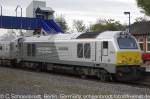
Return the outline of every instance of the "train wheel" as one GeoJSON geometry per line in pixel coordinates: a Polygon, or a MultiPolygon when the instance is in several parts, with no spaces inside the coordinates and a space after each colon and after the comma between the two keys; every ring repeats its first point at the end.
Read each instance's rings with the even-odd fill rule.
{"type": "Polygon", "coordinates": [[[104,82],[109,80],[109,76],[107,72],[108,71],[103,70],[99,70],[101,71],[97,74],[98,79],[99,79],[104,82]]]}
{"type": "Polygon", "coordinates": [[[43,72],[47,72],[47,65],[48,64],[44,63],[40,65],[43,66],[41,68],[42,73],[43,72]]]}
{"type": "Polygon", "coordinates": [[[83,68],[74,68],[75,73],[76,73],[83,79],[87,78],[86,77],[86,75],[83,68]]]}
{"type": "Polygon", "coordinates": [[[40,64],[36,64],[35,68],[36,72],[41,72],[42,70],[42,66],[40,64]]]}
{"type": "Polygon", "coordinates": [[[85,74],[81,74],[80,76],[82,79],[86,79],[86,75],[85,74]]]}

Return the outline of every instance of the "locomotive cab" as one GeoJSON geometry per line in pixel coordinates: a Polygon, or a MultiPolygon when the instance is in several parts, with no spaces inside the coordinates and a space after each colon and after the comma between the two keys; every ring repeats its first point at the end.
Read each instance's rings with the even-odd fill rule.
{"type": "Polygon", "coordinates": [[[121,32],[116,38],[116,43],[118,46],[117,45],[116,61],[116,71],[117,79],[124,80],[137,80],[145,70],[145,69],[141,67],[142,62],[141,51],[139,46],[135,38],[131,35],[129,33],[121,32]]]}

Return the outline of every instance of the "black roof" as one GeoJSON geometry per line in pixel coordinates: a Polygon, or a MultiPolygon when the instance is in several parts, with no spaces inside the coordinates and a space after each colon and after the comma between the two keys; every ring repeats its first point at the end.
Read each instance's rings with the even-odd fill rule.
{"type": "Polygon", "coordinates": [[[82,39],[91,38],[95,38],[101,33],[99,32],[87,32],[85,33],[84,33],[78,36],[77,39],[82,39]]]}
{"type": "Polygon", "coordinates": [[[136,22],[133,24],[131,26],[130,30],[132,34],[150,34],[150,21],[146,21],[142,22],[136,22]]]}

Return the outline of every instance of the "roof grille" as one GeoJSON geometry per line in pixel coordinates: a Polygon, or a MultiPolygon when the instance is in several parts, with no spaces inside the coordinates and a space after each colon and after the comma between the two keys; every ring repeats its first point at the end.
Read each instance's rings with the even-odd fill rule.
{"type": "Polygon", "coordinates": [[[77,39],[82,39],[91,38],[95,38],[101,33],[99,32],[87,32],[85,33],[84,33],[78,36],[77,39]]]}

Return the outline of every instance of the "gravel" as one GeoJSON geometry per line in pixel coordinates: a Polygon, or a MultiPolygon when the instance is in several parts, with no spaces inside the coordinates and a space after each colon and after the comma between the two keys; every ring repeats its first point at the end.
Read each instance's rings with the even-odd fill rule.
{"type": "MultiPolygon", "coordinates": [[[[70,77],[63,75],[48,73],[43,73],[39,72],[39,73],[31,71],[27,71],[18,69],[14,69],[10,68],[0,67],[0,95],[14,94],[17,95],[43,95],[41,96],[48,95],[58,95],[62,94],[69,95],[73,94],[80,95],[127,95],[125,94],[132,95],[150,95],[150,89],[148,88],[143,88],[126,85],[120,84],[109,83],[105,83],[99,82],[100,81],[82,79],[74,77],[70,77]]],[[[54,99],[52,98],[45,98],[48,99],[54,99]]],[[[0,98],[1,99],[1,95],[0,98]]]]}

